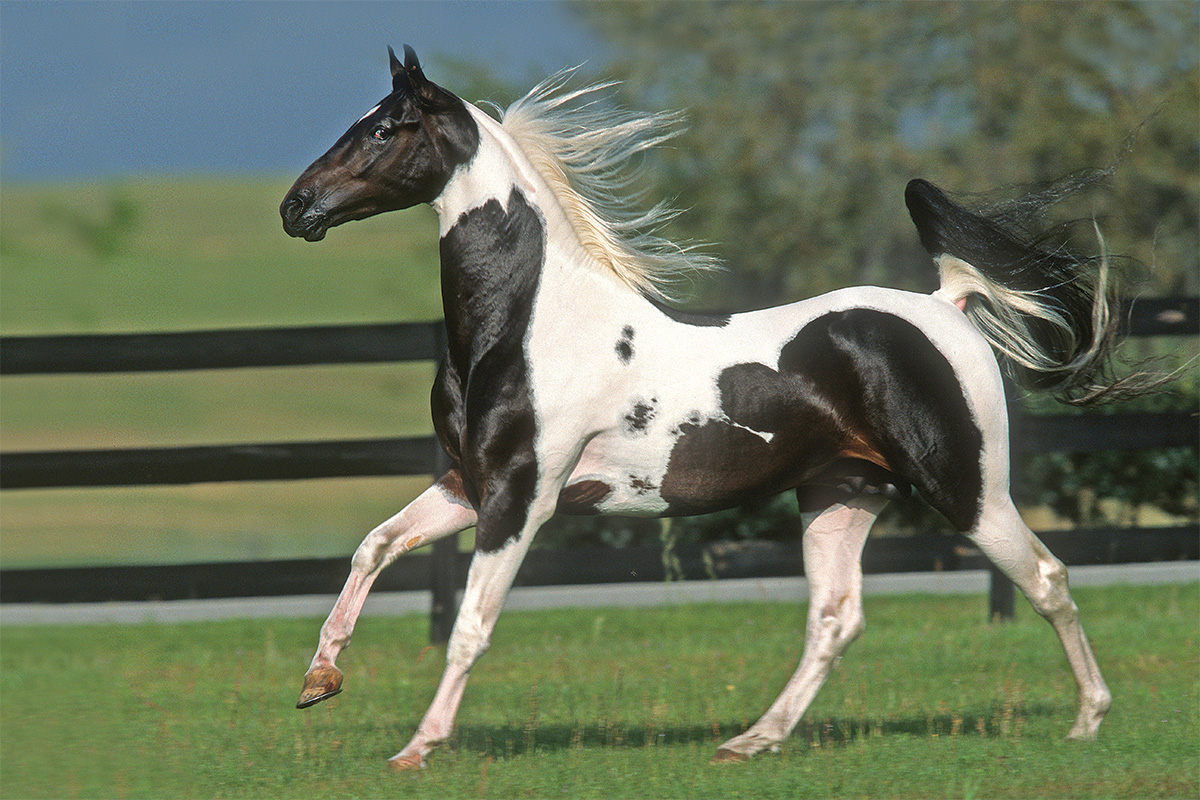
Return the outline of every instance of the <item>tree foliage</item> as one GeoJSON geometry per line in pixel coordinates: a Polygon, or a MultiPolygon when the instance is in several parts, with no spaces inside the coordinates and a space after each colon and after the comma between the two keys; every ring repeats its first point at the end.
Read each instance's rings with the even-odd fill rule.
{"type": "Polygon", "coordinates": [[[1109,246],[1152,266],[1151,291],[1195,292],[1197,208],[1198,26],[1191,2],[1012,3],[742,2],[580,2],[580,14],[619,50],[614,68],[632,102],[652,108],[686,107],[692,130],[661,159],[656,177],[690,209],[680,234],[711,242],[732,268],[705,301],[748,306],[792,300],[849,284],[871,283],[930,289],[935,276],[919,251],[901,201],[906,180],[920,175],[957,192],[1044,183],[1074,171],[1123,163],[1101,191],[1059,210],[1069,216],[1099,217],[1109,246]]]}

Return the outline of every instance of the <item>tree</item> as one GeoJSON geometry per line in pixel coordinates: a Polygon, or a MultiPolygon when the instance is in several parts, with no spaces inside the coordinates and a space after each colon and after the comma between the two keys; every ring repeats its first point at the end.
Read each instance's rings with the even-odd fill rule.
{"type": "Polygon", "coordinates": [[[1195,292],[1198,150],[1195,128],[1200,115],[1197,19],[1191,2],[1017,3],[912,3],[618,2],[578,3],[579,14],[623,53],[614,67],[631,102],[656,108],[687,107],[692,129],[660,160],[655,174],[689,211],[681,223],[680,236],[712,241],[731,268],[718,290],[723,301],[745,307],[787,301],[857,282],[930,289],[935,279],[907,222],[901,198],[908,178],[922,175],[955,191],[1045,183],[1070,172],[1124,163],[1103,191],[1055,210],[1085,218],[1100,216],[1108,245],[1155,266],[1151,289],[1195,292]]]}

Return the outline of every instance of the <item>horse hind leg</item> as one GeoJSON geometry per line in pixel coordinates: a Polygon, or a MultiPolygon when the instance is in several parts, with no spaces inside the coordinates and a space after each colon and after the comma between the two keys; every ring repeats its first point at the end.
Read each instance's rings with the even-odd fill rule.
{"type": "Polygon", "coordinates": [[[445,487],[457,484],[447,476],[416,498],[401,511],[371,531],[356,550],[349,575],[342,591],[321,629],[318,647],[307,672],[296,708],[306,708],[340,693],[343,681],[343,674],[335,665],[337,655],[349,644],[355,624],[371,587],[379,573],[398,556],[422,545],[462,530],[475,523],[475,512],[445,487]]]}
{"type": "Polygon", "coordinates": [[[1024,523],[1008,495],[1004,495],[998,502],[986,502],[976,529],[968,535],[981,549],[1021,590],[1036,611],[1052,625],[1060,640],[1079,690],[1079,709],[1077,719],[1067,737],[1073,739],[1094,739],[1101,723],[1111,704],[1111,697],[1079,620],[1078,610],[1070,595],[1066,568],[1044,545],[1024,523]]]}
{"type": "Polygon", "coordinates": [[[887,500],[872,496],[861,496],[843,504],[837,504],[813,517],[806,515],[803,539],[804,567],[809,584],[810,600],[804,649],[799,666],[771,707],[744,733],[720,745],[714,761],[743,761],[765,749],[775,749],[792,731],[839,658],[863,630],[861,552],[870,529],[887,500]]]}

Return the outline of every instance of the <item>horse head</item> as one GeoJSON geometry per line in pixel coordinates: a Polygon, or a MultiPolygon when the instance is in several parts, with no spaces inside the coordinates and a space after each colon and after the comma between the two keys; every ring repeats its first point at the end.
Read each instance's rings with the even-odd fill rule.
{"type": "Polygon", "coordinates": [[[403,64],[388,47],[394,91],[347,130],[330,149],[304,171],[286,195],[279,209],[287,234],[315,242],[323,238],[329,227],[434,200],[441,192],[456,167],[468,161],[476,150],[480,132],[460,98],[426,79],[413,48],[406,45],[403,64]]]}

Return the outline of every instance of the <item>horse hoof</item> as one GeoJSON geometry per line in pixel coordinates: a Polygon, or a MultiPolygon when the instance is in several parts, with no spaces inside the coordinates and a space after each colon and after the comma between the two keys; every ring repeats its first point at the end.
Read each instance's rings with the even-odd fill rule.
{"type": "Polygon", "coordinates": [[[750,761],[750,755],[725,748],[719,748],[714,756],[711,763],[741,763],[750,761]]]}
{"type": "Polygon", "coordinates": [[[298,708],[306,708],[338,694],[342,691],[343,674],[336,667],[331,666],[327,667],[321,667],[311,670],[306,674],[303,687],[296,706],[298,708]]]}
{"type": "Polygon", "coordinates": [[[424,758],[417,754],[409,755],[398,755],[391,758],[387,762],[389,769],[399,772],[404,772],[424,769],[428,766],[424,758]]]}

